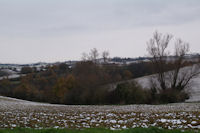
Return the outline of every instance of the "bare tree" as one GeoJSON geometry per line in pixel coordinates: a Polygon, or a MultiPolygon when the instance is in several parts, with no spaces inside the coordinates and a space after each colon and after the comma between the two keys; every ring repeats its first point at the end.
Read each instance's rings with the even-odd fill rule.
{"type": "Polygon", "coordinates": [[[95,63],[96,65],[97,61],[98,57],[99,57],[99,53],[97,49],[95,48],[91,49],[91,50],[89,54],[89,59],[95,63]]]}
{"type": "Polygon", "coordinates": [[[152,39],[151,38],[149,42],[147,42],[147,50],[150,55],[152,58],[152,62],[154,70],[157,74],[157,77],[156,77],[159,83],[160,87],[164,90],[166,89],[166,78],[165,74],[166,70],[166,58],[169,54],[166,50],[168,46],[171,39],[172,39],[172,35],[167,34],[163,36],[161,33],[155,32],[152,39]]]}
{"type": "Polygon", "coordinates": [[[99,57],[99,53],[97,49],[95,48],[94,48],[90,50],[89,54],[85,53],[86,52],[82,53],[82,61],[93,61],[96,65],[97,61],[98,57],[99,57]]]}
{"type": "Polygon", "coordinates": [[[162,33],[155,32],[152,39],[147,43],[147,50],[150,55],[152,58],[151,60],[155,73],[158,73],[153,77],[153,81],[151,78],[152,88],[159,90],[174,89],[182,91],[190,85],[192,79],[199,75],[200,71],[198,69],[198,65],[194,64],[186,64],[187,61],[185,57],[187,53],[188,55],[189,49],[189,44],[179,39],[175,42],[175,49],[174,54],[170,56],[169,51],[168,53],[167,49],[172,38],[172,35],[166,34],[167,35],[160,34],[162,33]]]}
{"type": "Polygon", "coordinates": [[[81,56],[82,61],[87,61],[88,59],[88,54],[84,52],[83,54],[82,52],[82,58],[81,56]]]}
{"type": "Polygon", "coordinates": [[[103,51],[102,56],[103,59],[104,61],[105,64],[108,60],[109,56],[109,52],[107,51],[103,51]]]}

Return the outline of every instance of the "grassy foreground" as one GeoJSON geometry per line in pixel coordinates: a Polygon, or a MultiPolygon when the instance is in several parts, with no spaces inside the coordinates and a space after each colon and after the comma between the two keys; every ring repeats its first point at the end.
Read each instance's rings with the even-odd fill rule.
{"type": "Polygon", "coordinates": [[[102,129],[86,129],[82,130],[68,129],[30,129],[20,128],[16,128],[14,129],[0,129],[0,133],[184,133],[200,133],[200,131],[188,131],[174,130],[170,130],[154,128],[138,128],[122,130],[116,130],[102,129]]]}

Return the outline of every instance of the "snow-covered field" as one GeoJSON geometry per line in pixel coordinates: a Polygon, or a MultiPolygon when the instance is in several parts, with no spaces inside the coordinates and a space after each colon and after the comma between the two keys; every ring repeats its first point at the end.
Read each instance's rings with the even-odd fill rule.
{"type": "Polygon", "coordinates": [[[10,98],[0,96],[0,128],[28,127],[37,128],[46,128],[50,127],[57,128],[80,128],[103,127],[114,129],[130,128],[139,127],[145,127],[154,126],[171,129],[177,128],[184,129],[200,129],[200,103],[185,103],[162,105],[135,105],[113,106],[90,106],[82,105],[84,106],[66,105],[57,105],[40,103],[32,102],[10,98]]]}

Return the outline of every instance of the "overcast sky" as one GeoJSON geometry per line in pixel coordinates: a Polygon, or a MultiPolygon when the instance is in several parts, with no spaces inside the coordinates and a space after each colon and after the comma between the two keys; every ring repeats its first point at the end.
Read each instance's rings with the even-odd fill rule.
{"type": "Polygon", "coordinates": [[[185,41],[190,43],[190,48],[192,52],[200,52],[200,0],[0,0],[0,63],[21,63],[44,62],[50,62],[70,60],[80,60],[82,52],[89,52],[91,48],[96,48],[101,52],[104,50],[109,50],[111,57],[117,56],[122,57],[135,57],[147,55],[146,48],[146,43],[152,36],[155,30],[156,30],[162,33],[171,33],[176,37],[181,38],[185,41]]]}

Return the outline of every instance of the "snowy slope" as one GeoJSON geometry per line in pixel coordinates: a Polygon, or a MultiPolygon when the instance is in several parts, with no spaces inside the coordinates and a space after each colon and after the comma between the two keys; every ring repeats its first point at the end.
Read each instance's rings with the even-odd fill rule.
{"type": "MultiPolygon", "coordinates": [[[[190,86],[187,90],[190,94],[190,98],[185,102],[200,102],[200,76],[199,76],[195,78],[191,81],[191,88],[190,86]]],[[[135,79],[143,88],[149,88],[150,84],[150,76],[146,76],[144,77],[143,77],[135,79]]]]}

